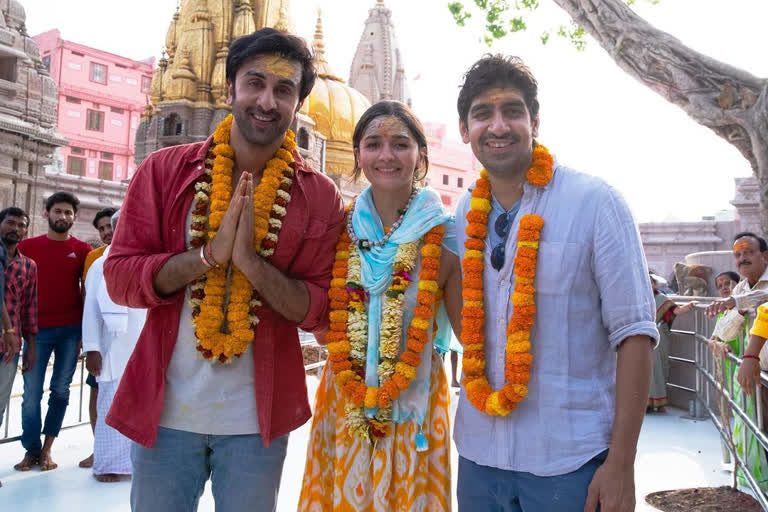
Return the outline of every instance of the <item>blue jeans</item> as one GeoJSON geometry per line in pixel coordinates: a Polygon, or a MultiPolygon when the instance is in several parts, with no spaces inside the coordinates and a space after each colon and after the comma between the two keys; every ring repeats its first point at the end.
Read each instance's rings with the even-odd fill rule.
{"type": "Polygon", "coordinates": [[[130,501],[132,512],[192,512],[196,510],[206,482],[210,477],[217,512],[236,512],[248,510],[274,511],[288,442],[288,435],[272,440],[269,448],[264,447],[261,435],[205,435],[159,427],[157,439],[152,448],[146,448],[136,443],[132,444],[131,455],[133,470],[130,501]]]}
{"type": "Polygon", "coordinates": [[[44,427],[42,432],[45,436],[58,437],[69,401],[70,387],[77,364],[79,343],[81,338],[81,324],[70,325],[70,326],[50,328],[40,328],[37,337],[37,347],[34,367],[24,374],[24,388],[22,406],[22,444],[29,455],[39,456],[42,446],[41,439],[41,404],[44,388],[44,380],[50,356],[54,354],[53,371],[49,385],[50,393],[44,427]]]}
{"type": "Polygon", "coordinates": [[[480,465],[459,456],[457,496],[460,512],[583,512],[587,495],[588,487],[597,469],[606,460],[607,449],[573,472],[558,476],[542,477],[525,472],[511,471],[480,465]]]}

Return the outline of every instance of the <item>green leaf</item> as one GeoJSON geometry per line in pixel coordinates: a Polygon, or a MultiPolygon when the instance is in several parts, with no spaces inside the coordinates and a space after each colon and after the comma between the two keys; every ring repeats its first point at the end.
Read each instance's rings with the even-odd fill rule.
{"type": "Polygon", "coordinates": [[[460,2],[453,2],[448,4],[448,8],[457,24],[459,26],[463,27],[468,19],[471,18],[471,13],[466,12],[462,3],[460,2]]]}

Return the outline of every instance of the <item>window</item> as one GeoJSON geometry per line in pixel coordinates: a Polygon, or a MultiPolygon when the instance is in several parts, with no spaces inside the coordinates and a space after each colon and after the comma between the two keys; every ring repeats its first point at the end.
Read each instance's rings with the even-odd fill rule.
{"type": "Polygon", "coordinates": [[[85,150],[83,148],[75,147],[71,147],[71,153],[74,154],[79,155],[83,155],[85,154],[85,150]]]}
{"type": "Polygon", "coordinates": [[[183,135],[184,129],[184,125],[181,119],[178,114],[173,113],[169,117],[164,120],[163,132],[163,136],[178,136],[183,135]]]}
{"type": "Polygon", "coordinates": [[[141,79],[141,92],[149,92],[151,87],[151,80],[152,80],[150,76],[143,75],[141,79]]]}
{"type": "Polygon", "coordinates": [[[126,66],[118,63],[116,63],[115,66],[119,68],[126,69],[126,66]]]}
{"type": "Polygon", "coordinates": [[[104,160],[113,160],[114,155],[110,152],[102,152],[101,154],[101,158],[104,160]]]}
{"type": "Polygon", "coordinates": [[[71,156],[69,155],[67,163],[67,173],[78,176],[84,176],[85,172],[85,159],[71,156]]]}
{"type": "Polygon", "coordinates": [[[111,162],[99,161],[99,178],[103,180],[112,180],[113,174],[113,163],[111,162]]]}
{"type": "Polygon", "coordinates": [[[449,176],[447,175],[443,175],[442,184],[445,185],[449,185],[449,176]]]}
{"type": "Polygon", "coordinates": [[[100,111],[93,110],[87,109],[87,118],[86,129],[92,131],[97,131],[102,132],[104,127],[104,113],[100,111]]]}
{"type": "Polygon", "coordinates": [[[458,177],[457,180],[457,184],[458,188],[463,188],[463,177],[458,177]]]}
{"type": "Polygon", "coordinates": [[[47,55],[42,57],[42,62],[47,71],[51,72],[50,71],[51,56],[49,55],[47,55]]]}
{"type": "Polygon", "coordinates": [[[90,71],[90,80],[97,83],[106,84],[107,82],[107,66],[97,63],[93,62],[92,61],[90,71]]]}
{"type": "Polygon", "coordinates": [[[81,100],[79,98],[68,96],[65,97],[66,102],[76,104],[80,104],[81,102],[81,100]]]}
{"type": "Polygon", "coordinates": [[[117,114],[123,114],[124,112],[125,111],[121,108],[114,107],[110,107],[111,112],[117,114]]]}
{"type": "Polygon", "coordinates": [[[4,80],[10,82],[16,82],[17,77],[17,73],[16,58],[0,55],[0,80],[4,80]]]}
{"type": "Polygon", "coordinates": [[[307,130],[304,128],[300,128],[298,134],[298,147],[305,149],[309,149],[309,136],[307,130]]]}

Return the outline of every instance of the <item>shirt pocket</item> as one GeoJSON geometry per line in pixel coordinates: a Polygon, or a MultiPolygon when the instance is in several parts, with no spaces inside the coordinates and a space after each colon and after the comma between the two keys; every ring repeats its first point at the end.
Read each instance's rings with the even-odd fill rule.
{"type": "Polygon", "coordinates": [[[290,269],[291,273],[307,271],[302,266],[306,262],[311,265],[314,261],[314,257],[319,255],[305,255],[302,259],[300,257],[307,244],[324,236],[327,231],[327,224],[323,219],[319,219],[315,217],[310,217],[307,222],[299,225],[291,224],[284,224],[278,236],[278,243],[273,260],[273,264],[278,268],[283,271],[290,269]]]}
{"type": "Polygon", "coordinates": [[[536,272],[536,292],[545,295],[566,295],[572,293],[577,277],[582,278],[588,275],[588,269],[584,262],[587,248],[585,244],[577,243],[540,241],[538,250],[536,272]]]}

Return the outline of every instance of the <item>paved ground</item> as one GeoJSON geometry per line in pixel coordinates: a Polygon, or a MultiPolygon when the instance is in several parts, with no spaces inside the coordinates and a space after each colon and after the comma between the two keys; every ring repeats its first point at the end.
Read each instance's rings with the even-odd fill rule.
{"type": "MultiPolygon", "coordinates": [[[[16,473],[12,467],[24,454],[19,442],[0,445],[0,480],[4,483],[0,493],[0,510],[19,512],[52,512],[76,510],[94,510],[100,512],[129,512],[128,497],[131,483],[102,484],[95,481],[89,471],[77,467],[78,461],[90,453],[92,438],[89,426],[63,431],[55,446],[54,454],[60,468],[45,474],[35,470],[28,473],[16,473]]],[[[636,468],[638,511],[651,511],[655,509],[645,504],[642,497],[652,491],[676,488],[727,485],[730,481],[730,473],[724,471],[720,459],[721,454],[718,434],[711,422],[682,419],[684,412],[673,409],[666,413],[646,416],[640,440],[636,468]]],[[[309,424],[292,434],[284,471],[278,508],[279,512],[288,512],[296,509],[307,441],[309,424]]],[[[210,487],[206,487],[199,511],[204,512],[214,510],[210,487]]],[[[314,377],[307,377],[312,397],[317,381],[314,377]]],[[[454,488],[457,456],[453,450],[454,488]]],[[[18,426],[11,420],[11,436],[18,426]]]]}

